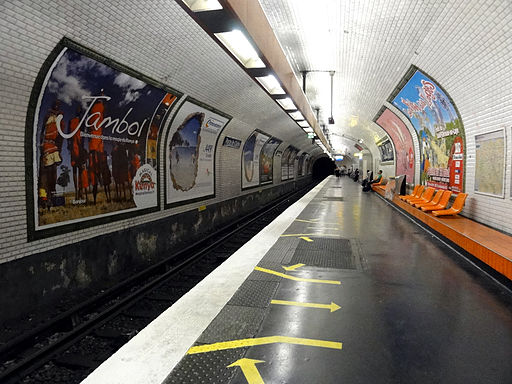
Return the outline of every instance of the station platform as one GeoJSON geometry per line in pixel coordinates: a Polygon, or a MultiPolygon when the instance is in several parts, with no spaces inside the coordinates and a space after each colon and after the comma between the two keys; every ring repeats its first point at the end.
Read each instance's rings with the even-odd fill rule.
{"type": "Polygon", "coordinates": [[[282,214],[84,380],[86,384],[110,383],[367,383],[509,383],[512,376],[512,295],[507,288],[497,284],[440,239],[427,232],[372,193],[362,193],[360,185],[347,178],[329,177],[282,214]]]}

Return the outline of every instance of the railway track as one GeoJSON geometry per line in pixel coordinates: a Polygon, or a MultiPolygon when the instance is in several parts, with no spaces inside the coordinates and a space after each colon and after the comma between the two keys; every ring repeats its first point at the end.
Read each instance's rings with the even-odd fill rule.
{"type": "Polygon", "coordinates": [[[191,245],[168,258],[140,272],[110,289],[57,316],[44,324],[15,338],[0,346],[0,383],[78,383],[148,324],[163,312],[288,207],[311,189],[312,184],[302,189],[285,195],[254,213],[241,218],[228,226],[211,234],[199,242],[191,245]]]}

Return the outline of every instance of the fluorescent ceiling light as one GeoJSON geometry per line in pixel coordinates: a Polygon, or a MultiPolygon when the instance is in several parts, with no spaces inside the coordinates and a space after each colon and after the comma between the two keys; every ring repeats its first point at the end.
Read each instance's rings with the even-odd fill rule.
{"type": "Polygon", "coordinates": [[[277,102],[286,110],[293,110],[297,109],[291,98],[287,97],[288,98],[281,99],[277,99],[277,102]]]}
{"type": "Polygon", "coordinates": [[[285,94],[285,92],[274,75],[266,75],[268,76],[258,77],[254,78],[271,94],[274,95],[281,94],[285,94]]]}
{"type": "Polygon", "coordinates": [[[290,116],[295,120],[304,120],[304,117],[300,111],[296,111],[298,112],[289,113],[290,116]]]}
{"type": "Polygon", "coordinates": [[[216,33],[215,35],[242,64],[247,68],[265,68],[265,65],[250,42],[240,30],[234,30],[229,32],[216,33]]]}
{"type": "Polygon", "coordinates": [[[314,133],[314,132],[313,128],[309,127],[304,127],[306,128],[303,128],[305,132],[310,133],[314,133]]]}
{"type": "Polygon", "coordinates": [[[309,127],[310,126],[308,122],[304,120],[303,121],[299,121],[298,123],[300,127],[301,126],[303,128],[309,127]]]}
{"type": "Polygon", "coordinates": [[[214,10],[218,10],[223,9],[222,5],[220,4],[218,0],[182,0],[190,9],[191,11],[196,12],[209,11],[214,10]]]}

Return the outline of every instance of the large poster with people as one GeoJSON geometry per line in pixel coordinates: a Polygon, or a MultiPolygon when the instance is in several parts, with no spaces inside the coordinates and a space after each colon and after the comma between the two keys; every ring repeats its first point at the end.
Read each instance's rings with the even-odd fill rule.
{"type": "Polygon", "coordinates": [[[297,173],[299,177],[305,176],[306,165],[306,161],[309,155],[305,152],[304,152],[299,156],[298,165],[298,171],[297,173]]]}
{"type": "Polygon", "coordinates": [[[260,155],[265,144],[269,140],[270,136],[258,131],[254,131],[245,142],[242,155],[242,189],[251,188],[249,187],[259,186],[260,180],[260,155]]]}
{"type": "Polygon", "coordinates": [[[449,96],[442,90],[440,86],[427,75],[416,69],[406,84],[393,99],[392,103],[400,109],[410,120],[418,134],[420,143],[421,165],[421,182],[429,186],[440,189],[449,189],[455,192],[463,191],[464,174],[465,142],[464,129],[461,118],[449,96]]]}
{"type": "MultiPolygon", "coordinates": [[[[105,63],[105,59],[65,39],[56,49],[39,75],[40,92],[33,92],[35,109],[29,110],[28,120],[33,122],[32,136],[27,134],[27,139],[32,141],[30,146],[32,161],[28,166],[33,174],[33,183],[30,193],[34,209],[29,222],[29,235],[33,229],[32,237],[56,233],[58,228],[64,225],[73,225],[73,229],[92,224],[91,220],[120,214],[158,208],[157,142],[168,115],[179,94],[147,79],[142,80],[130,71],[119,65],[105,63]]],[[[30,156],[27,152],[27,163],[30,156]]]]}
{"type": "Polygon", "coordinates": [[[218,138],[226,125],[230,121],[230,117],[190,98],[186,99],[176,112],[168,129],[165,145],[166,208],[184,203],[215,196],[215,154],[218,138]]]}
{"type": "Polygon", "coordinates": [[[386,132],[393,142],[396,151],[395,170],[395,175],[406,175],[407,181],[410,182],[414,182],[414,168],[415,160],[412,136],[404,123],[398,116],[389,109],[385,108],[381,115],[377,118],[376,122],[386,132]]]}
{"type": "Polygon", "coordinates": [[[277,149],[282,141],[276,138],[272,137],[266,142],[261,151],[260,160],[260,183],[263,184],[271,183],[273,180],[273,170],[274,156],[277,149]]]}

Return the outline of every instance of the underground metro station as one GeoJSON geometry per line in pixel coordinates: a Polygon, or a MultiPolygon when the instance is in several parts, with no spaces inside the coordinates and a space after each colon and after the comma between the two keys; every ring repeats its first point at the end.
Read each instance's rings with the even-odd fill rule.
{"type": "Polygon", "coordinates": [[[5,0],[0,2],[0,149],[0,326],[0,383],[132,384],[265,383],[512,383],[512,3],[508,0],[277,0],[45,1],[5,0]]]}

